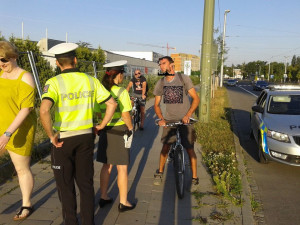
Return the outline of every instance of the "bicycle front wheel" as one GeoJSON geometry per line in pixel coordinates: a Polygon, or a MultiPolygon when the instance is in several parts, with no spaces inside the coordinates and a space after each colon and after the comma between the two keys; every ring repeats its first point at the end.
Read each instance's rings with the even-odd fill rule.
{"type": "Polygon", "coordinates": [[[134,131],[139,128],[140,124],[139,125],[140,122],[140,118],[139,117],[138,110],[134,115],[133,123],[133,127],[134,131]]]}
{"type": "Polygon", "coordinates": [[[185,166],[184,162],[184,158],[182,148],[183,147],[178,145],[175,150],[174,153],[174,166],[175,178],[177,194],[180,199],[182,199],[184,195],[184,166],[185,166]]]}

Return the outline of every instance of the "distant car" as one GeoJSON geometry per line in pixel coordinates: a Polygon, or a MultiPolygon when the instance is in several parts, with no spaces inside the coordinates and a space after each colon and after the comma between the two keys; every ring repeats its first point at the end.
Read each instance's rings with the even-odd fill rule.
{"type": "Polygon", "coordinates": [[[253,90],[255,90],[260,91],[265,89],[268,88],[268,83],[265,81],[261,81],[260,80],[256,81],[253,85],[253,90]]]}
{"type": "Polygon", "coordinates": [[[237,80],[233,79],[229,79],[226,84],[228,85],[226,86],[236,86],[237,82],[237,80]]]}
{"type": "Polygon", "coordinates": [[[259,161],[262,163],[266,163],[270,160],[276,161],[290,165],[300,166],[300,86],[287,86],[270,86],[269,89],[263,90],[252,108],[251,117],[251,136],[254,138],[258,145],[258,149],[259,161]]]}

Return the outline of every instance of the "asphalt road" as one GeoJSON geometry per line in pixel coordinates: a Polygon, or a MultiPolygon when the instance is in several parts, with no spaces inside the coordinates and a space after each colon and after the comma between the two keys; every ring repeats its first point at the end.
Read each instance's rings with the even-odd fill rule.
{"type": "Polygon", "coordinates": [[[253,104],[260,92],[258,91],[252,91],[252,87],[249,82],[239,82],[236,87],[227,87],[230,101],[234,115],[234,118],[238,127],[237,136],[239,137],[242,148],[243,147],[247,168],[251,171],[252,177],[257,185],[257,190],[263,205],[264,218],[265,224],[272,225],[281,225],[300,224],[300,167],[290,166],[275,162],[271,162],[268,164],[260,164],[258,161],[258,148],[256,142],[250,138],[250,111],[253,104]]]}

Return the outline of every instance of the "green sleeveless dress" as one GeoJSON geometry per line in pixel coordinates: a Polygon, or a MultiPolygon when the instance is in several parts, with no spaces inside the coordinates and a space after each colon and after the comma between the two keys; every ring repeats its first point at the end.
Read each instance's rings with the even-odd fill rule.
{"type": "MultiPolygon", "coordinates": [[[[27,71],[23,71],[19,76],[18,79],[13,80],[2,78],[3,70],[0,73],[0,135],[2,135],[10,125],[13,121],[19,112],[23,108],[29,108],[34,107],[35,89],[28,84],[22,81],[23,74],[27,71]]],[[[6,146],[6,149],[20,155],[26,156],[30,156],[32,151],[37,120],[36,113],[33,109],[30,114],[26,118],[20,126],[13,134],[6,146]]]]}

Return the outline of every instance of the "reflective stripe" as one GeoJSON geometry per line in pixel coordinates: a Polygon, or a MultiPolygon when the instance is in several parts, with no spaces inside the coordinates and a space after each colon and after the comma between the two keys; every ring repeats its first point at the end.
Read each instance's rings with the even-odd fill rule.
{"type": "MultiPolygon", "coordinates": [[[[87,119],[87,115],[83,117],[78,115],[83,113],[79,112],[81,111],[83,112],[89,110],[94,107],[94,103],[93,99],[94,93],[94,79],[90,76],[85,74],[87,77],[89,84],[89,90],[82,91],[76,92],[72,92],[72,86],[68,91],[66,87],[65,81],[62,75],[56,77],[58,84],[61,105],[57,107],[56,114],[56,120],[53,126],[59,130],[64,129],[68,130],[73,129],[83,129],[88,128],[93,126],[93,122],[92,117],[87,119]],[[70,121],[58,121],[60,120],[64,120],[61,113],[66,113],[71,113],[76,119],[76,115],[79,116],[78,120],[70,121]],[[85,103],[83,103],[76,105],[69,105],[71,100],[76,104],[80,98],[86,98],[85,103]],[[84,120],[79,120],[82,118],[84,120]]],[[[83,77],[82,82],[86,83],[88,81],[83,77]]]]}
{"type": "Polygon", "coordinates": [[[54,127],[67,128],[75,128],[73,127],[77,128],[78,127],[90,125],[92,120],[90,119],[86,119],[88,120],[72,121],[68,121],[64,122],[62,121],[58,121],[54,122],[54,127]]]}
{"type": "Polygon", "coordinates": [[[80,110],[83,108],[88,109],[93,108],[90,106],[92,105],[87,103],[85,104],[80,104],[72,106],[65,106],[59,107],[59,111],[62,112],[68,112],[80,110]]]}
{"type": "Polygon", "coordinates": [[[267,128],[264,124],[263,121],[260,125],[261,135],[262,147],[264,152],[268,154],[269,154],[268,144],[267,143],[267,133],[268,129],[267,128]]]}
{"type": "MultiPolygon", "coordinates": [[[[59,92],[60,94],[67,93],[67,92],[64,81],[61,75],[57,76],[56,78],[58,82],[58,84],[59,92]]],[[[62,105],[67,105],[67,103],[63,101],[61,101],[62,105]]],[[[58,96],[61,97],[61,96],[62,95],[58,96]]]]}

